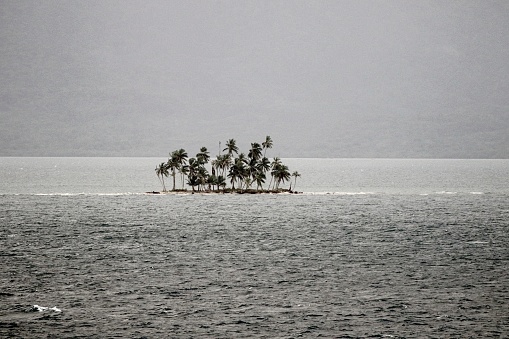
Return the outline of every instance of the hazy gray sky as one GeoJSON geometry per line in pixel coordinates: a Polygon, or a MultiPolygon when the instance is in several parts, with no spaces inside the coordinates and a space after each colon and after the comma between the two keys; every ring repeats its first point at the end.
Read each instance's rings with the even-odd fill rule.
{"type": "Polygon", "coordinates": [[[375,1],[71,1],[0,1],[0,155],[63,156],[83,155],[166,156],[169,151],[183,147],[192,155],[204,145],[215,151],[219,141],[235,138],[242,149],[270,134],[275,141],[274,155],[285,157],[422,157],[509,158],[509,1],[501,1],[375,1]]]}

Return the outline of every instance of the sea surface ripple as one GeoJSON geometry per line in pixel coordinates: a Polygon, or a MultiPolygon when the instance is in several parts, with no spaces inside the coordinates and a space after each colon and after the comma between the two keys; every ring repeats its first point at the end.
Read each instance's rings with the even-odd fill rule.
{"type": "Polygon", "coordinates": [[[509,211],[506,194],[348,194],[298,195],[56,195],[0,195],[0,337],[117,338],[205,337],[226,338],[251,337],[258,338],[333,337],[347,338],[368,337],[376,338],[455,337],[497,338],[509,336],[509,231],[509,211]]]}

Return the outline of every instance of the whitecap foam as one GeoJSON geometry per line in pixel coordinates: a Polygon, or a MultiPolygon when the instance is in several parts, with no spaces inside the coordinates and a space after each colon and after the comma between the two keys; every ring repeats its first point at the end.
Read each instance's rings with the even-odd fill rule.
{"type": "Polygon", "coordinates": [[[87,195],[86,193],[36,193],[35,196],[74,196],[87,195]]]}
{"type": "Polygon", "coordinates": [[[123,196],[140,195],[144,195],[145,193],[122,192],[112,193],[88,193],[82,192],[80,193],[37,193],[33,195],[38,196],[123,196]]]}
{"type": "Polygon", "coordinates": [[[304,195],[371,195],[376,194],[375,192],[303,192],[304,195]]]}
{"type": "Polygon", "coordinates": [[[467,242],[467,244],[488,244],[488,241],[475,240],[473,241],[467,242]]]}
{"type": "Polygon", "coordinates": [[[32,311],[44,312],[47,311],[61,312],[61,309],[57,308],[56,306],[51,308],[37,305],[33,305],[32,307],[32,311]]]}
{"type": "Polygon", "coordinates": [[[144,195],[147,193],[141,193],[129,192],[126,192],[122,193],[93,193],[89,195],[107,196],[123,196],[140,195],[144,195]]]}

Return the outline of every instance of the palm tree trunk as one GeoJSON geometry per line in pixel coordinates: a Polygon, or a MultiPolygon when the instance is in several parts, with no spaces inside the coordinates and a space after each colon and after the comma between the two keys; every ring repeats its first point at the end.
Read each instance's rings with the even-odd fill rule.
{"type": "Polygon", "coordinates": [[[161,180],[161,176],[160,178],[159,174],[157,174],[158,180],[163,186],[163,188],[164,190],[164,186],[161,180]]]}

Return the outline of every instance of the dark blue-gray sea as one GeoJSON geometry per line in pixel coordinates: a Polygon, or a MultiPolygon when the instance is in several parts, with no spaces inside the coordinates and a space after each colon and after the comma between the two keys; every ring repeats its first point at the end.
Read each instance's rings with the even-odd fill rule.
{"type": "MultiPolygon", "coordinates": [[[[0,338],[294,338],[305,337],[348,338],[501,338],[509,336],[509,160],[302,159],[282,159],[285,164],[302,174],[292,188],[304,194],[255,195],[219,194],[148,195],[143,192],[162,190],[153,168],[166,159],[148,158],[0,158],[0,338]]],[[[171,176],[165,184],[171,188],[171,176]]]]}

